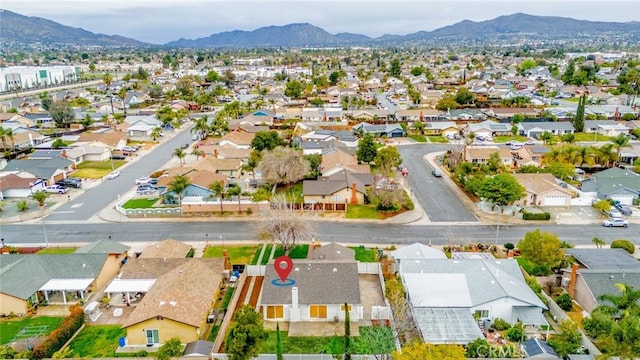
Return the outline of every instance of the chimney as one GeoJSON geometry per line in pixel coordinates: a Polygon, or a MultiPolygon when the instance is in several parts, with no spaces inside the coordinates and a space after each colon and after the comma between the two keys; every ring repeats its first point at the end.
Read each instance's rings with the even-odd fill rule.
{"type": "Polygon", "coordinates": [[[292,309],[295,310],[297,310],[299,305],[298,292],[298,288],[296,287],[292,287],[291,294],[292,309]]]}
{"type": "Polygon", "coordinates": [[[214,153],[213,154],[214,158],[216,158],[217,160],[218,156],[218,150],[216,149],[214,149],[214,153]]]}
{"type": "Polygon", "coordinates": [[[356,188],[356,184],[354,181],[351,185],[351,204],[356,204],[358,203],[357,196],[356,188]]]}
{"type": "Polygon", "coordinates": [[[580,266],[576,263],[575,262],[572,266],[570,281],[569,285],[568,290],[569,293],[572,298],[575,298],[575,286],[578,270],[580,266]]]}
{"type": "Polygon", "coordinates": [[[228,256],[228,252],[226,249],[222,251],[222,253],[224,261],[223,269],[226,270],[230,270],[231,268],[228,256]]]}

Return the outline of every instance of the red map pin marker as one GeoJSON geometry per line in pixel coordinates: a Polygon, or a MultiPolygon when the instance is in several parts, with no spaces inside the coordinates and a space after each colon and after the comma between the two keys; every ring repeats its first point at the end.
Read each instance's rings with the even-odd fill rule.
{"type": "Polygon", "coordinates": [[[288,256],[284,255],[276,258],[274,264],[274,268],[280,279],[284,283],[288,276],[291,272],[293,268],[293,262],[288,256]]]}

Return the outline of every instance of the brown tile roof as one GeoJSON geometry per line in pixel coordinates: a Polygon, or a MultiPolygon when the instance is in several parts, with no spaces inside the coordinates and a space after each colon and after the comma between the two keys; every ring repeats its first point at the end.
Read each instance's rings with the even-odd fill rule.
{"type": "Polygon", "coordinates": [[[15,174],[11,174],[4,176],[0,177],[0,192],[9,189],[30,189],[32,185],[37,179],[33,177],[21,177],[15,174]]]}
{"type": "MultiPolygon", "coordinates": [[[[144,297],[124,323],[123,328],[151,319],[161,317],[196,327],[202,324],[214,299],[215,294],[222,278],[223,262],[222,258],[210,259],[203,259],[185,258],[183,263],[178,263],[159,277],[154,285],[144,297]]],[[[152,259],[135,259],[144,261],[152,259]]],[[[141,277],[147,279],[151,277],[141,277]]]]}
{"type": "Polygon", "coordinates": [[[242,160],[238,159],[218,159],[211,157],[206,158],[202,159],[192,165],[195,169],[208,170],[213,172],[229,170],[240,170],[243,164],[242,160]]]}
{"type": "Polygon", "coordinates": [[[110,132],[100,133],[85,132],[81,133],[79,137],[78,141],[83,142],[90,142],[97,141],[101,142],[110,146],[115,146],[121,141],[127,139],[127,135],[121,132],[114,131],[110,132]]]}
{"type": "Polygon", "coordinates": [[[466,155],[467,159],[488,159],[492,154],[497,152],[501,159],[512,158],[513,156],[508,148],[500,147],[501,148],[495,147],[489,147],[484,146],[480,147],[467,147],[466,151],[466,155]]]}
{"type": "Polygon", "coordinates": [[[324,171],[331,169],[338,166],[347,165],[358,165],[358,161],[356,157],[339,150],[336,150],[322,156],[321,169],[324,171]]]}
{"type": "Polygon", "coordinates": [[[172,239],[168,239],[157,243],[146,248],[144,250],[140,258],[183,258],[187,256],[187,254],[191,248],[191,246],[183,242],[177,241],[172,239]]]}
{"type": "Polygon", "coordinates": [[[232,131],[224,136],[223,139],[238,145],[250,145],[252,140],[255,136],[255,133],[251,133],[243,131],[232,131]]]}
{"type": "Polygon", "coordinates": [[[524,188],[530,193],[540,195],[548,192],[554,190],[563,192],[571,196],[573,196],[572,192],[559,186],[556,181],[554,176],[552,174],[544,173],[517,173],[513,175],[524,188]]]}
{"type": "Polygon", "coordinates": [[[208,188],[210,184],[211,184],[217,181],[221,181],[224,185],[228,179],[224,176],[208,170],[197,170],[192,172],[187,175],[190,180],[192,184],[197,185],[204,188],[208,188]]]}

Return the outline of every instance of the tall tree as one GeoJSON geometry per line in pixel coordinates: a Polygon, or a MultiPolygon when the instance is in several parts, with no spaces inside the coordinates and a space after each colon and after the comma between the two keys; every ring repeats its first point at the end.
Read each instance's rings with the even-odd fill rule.
{"type": "Polygon", "coordinates": [[[214,196],[219,198],[220,204],[220,209],[221,215],[223,212],[223,202],[225,191],[224,183],[221,181],[215,181],[215,182],[211,184],[210,183],[208,187],[214,194],[214,196]]]}
{"type": "Polygon", "coordinates": [[[518,182],[514,176],[508,173],[503,173],[493,176],[484,178],[477,191],[478,196],[487,201],[498,206],[503,206],[510,205],[519,200],[525,195],[525,188],[518,182]]]}
{"type": "Polygon", "coordinates": [[[75,113],[69,103],[65,101],[61,100],[57,100],[52,103],[49,112],[50,115],[58,128],[69,128],[71,124],[75,118],[75,113]]]}
{"type": "Polygon", "coordinates": [[[285,87],[285,95],[292,98],[299,98],[302,94],[303,87],[301,82],[297,80],[292,80],[288,82],[287,83],[285,87]]]}
{"type": "Polygon", "coordinates": [[[236,183],[229,187],[226,192],[227,195],[233,197],[237,197],[238,207],[238,212],[241,212],[241,199],[240,195],[242,194],[242,190],[240,186],[236,183]]]}
{"type": "Polygon", "coordinates": [[[399,152],[396,147],[390,146],[386,146],[377,151],[377,155],[375,156],[374,161],[376,167],[380,172],[384,176],[392,176],[393,169],[398,168],[402,163],[402,158],[399,152]]]}
{"type": "Polygon", "coordinates": [[[276,327],[276,350],[275,348],[277,360],[283,360],[283,355],[281,337],[279,325],[277,322],[276,327]]]}
{"type": "Polygon", "coordinates": [[[629,147],[630,137],[625,134],[621,133],[619,135],[611,140],[616,151],[617,157],[619,161],[621,157],[622,148],[625,147],[629,147]]]}
{"type": "Polygon", "coordinates": [[[199,138],[201,140],[205,139],[208,133],[209,129],[209,127],[206,116],[202,116],[202,117],[195,119],[194,125],[190,130],[192,134],[197,134],[199,138]]]}
{"type": "Polygon", "coordinates": [[[586,104],[587,96],[588,95],[584,94],[580,97],[578,104],[577,111],[576,109],[576,114],[573,120],[573,124],[576,132],[583,132],[584,130],[585,108],[586,104]]]}
{"type": "Polygon", "coordinates": [[[350,318],[349,305],[345,301],[344,306],[345,316],[345,320],[344,349],[344,360],[351,360],[351,355],[352,351],[351,346],[351,339],[350,322],[350,318]]]}
{"type": "Polygon", "coordinates": [[[289,203],[284,194],[278,194],[272,197],[270,205],[267,210],[261,213],[261,220],[256,230],[256,234],[259,239],[269,240],[282,244],[286,255],[298,242],[307,241],[311,239],[314,231],[312,223],[303,217],[300,212],[294,211],[290,208],[289,203]]]}
{"type": "Polygon", "coordinates": [[[391,61],[390,65],[389,74],[394,77],[400,77],[402,73],[402,65],[399,59],[395,59],[391,61]]]}
{"type": "Polygon", "coordinates": [[[184,192],[191,183],[188,177],[181,175],[176,175],[173,180],[169,183],[167,188],[170,192],[174,192],[178,196],[179,204],[181,207],[183,195],[184,192]]]}
{"type": "Polygon", "coordinates": [[[173,153],[173,157],[174,156],[179,159],[180,163],[180,165],[184,165],[184,160],[186,156],[186,153],[183,148],[176,148],[173,153]]]}
{"type": "Polygon", "coordinates": [[[227,334],[225,341],[225,350],[229,356],[229,360],[248,360],[257,356],[261,342],[267,338],[267,334],[264,329],[263,322],[261,315],[254,310],[250,305],[244,305],[234,314],[234,320],[227,334]]]}
{"type": "Polygon", "coordinates": [[[272,194],[276,189],[279,184],[287,186],[303,179],[309,174],[310,170],[309,162],[305,159],[300,151],[290,148],[278,147],[273,150],[265,152],[258,166],[263,178],[270,182],[273,186],[272,194]]]}
{"type": "Polygon", "coordinates": [[[561,247],[561,243],[556,234],[546,232],[542,232],[538,229],[531,232],[527,232],[522,240],[518,243],[518,247],[523,257],[530,259],[538,264],[553,267],[560,263],[564,257],[564,252],[561,247]]]}
{"type": "Polygon", "coordinates": [[[356,156],[359,162],[368,164],[372,162],[375,158],[377,154],[377,148],[374,141],[372,134],[367,133],[359,140],[358,144],[358,148],[356,151],[356,156]]]}
{"type": "Polygon", "coordinates": [[[255,135],[251,142],[251,147],[255,150],[259,151],[268,150],[272,150],[279,146],[285,145],[284,139],[280,138],[277,132],[273,131],[258,131],[255,135]]]}
{"type": "Polygon", "coordinates": [[[105,73],[102,78],[103,81],[106,86],[107,89],[107,91],[113,81],[113,76],[109,73],[105,73]]]}

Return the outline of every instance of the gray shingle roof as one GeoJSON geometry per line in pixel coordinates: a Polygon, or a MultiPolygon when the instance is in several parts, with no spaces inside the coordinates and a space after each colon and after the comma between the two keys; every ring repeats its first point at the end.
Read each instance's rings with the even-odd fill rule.
{"type": "Polygon", "coordinates": [[[537,128],[540,128],[544,130],[574,130],[574,127],[572,123],[567,121],[561,121],[557,122],[524,122],[519,125],[526,131],[537,128]]]}
{"type": "MultiPolygon", "coordinates": [[[[299,304],[341,304],[345,303],[352,304],[361,304],[360,296],[357,265],[355,261],[351,262],[323,262],[316,260],[294,260],[294,268],[288,278],[296,281],[295,285],[298,289],[299,304]]],[[[273,286],[272,281],[281,282],[273,266],[266,266],[265,279],[262,290],[261,303],[266,305],[273,304],[291,304],[291,287],[273,286]]]]}
{"type": "Polygon", "coordinates": [[[614,269],[612,270],[631,269],[640,269],[640,262],[638,260],[623,249],[567,249],[566,253],[571,255],[583,265],[589,269],[593,270],[614,269]]]}
{"type": "Polygon", "coordinates": [[[126,245],[108,240],[101,240],[97,242],[90,243],[77,249],[75,252],[77,254],[87,253],[112,254],[121,254],[129,250],[131,248],[126,245]]]}
{"type": "Polygon", "coordinates": [[[9,254],[0,256],[0,292],[14,296],[21,299],[26,299],[32,295],[51,279],[94,278],[98,276],[102,269],[107,258],[107,254],[88,254],[32,255],[9,254]]]}
{"type": "Polygon", "coordinates": [[[347,247],[335,243],[331,243],[314,249],[310,249],[309,258],[315,260],[348,260],[355,261],[355,251],[347,247]]]}
{"type": "Polygon", "coordinates": [[[3,170],[8,171],[25,171],[30,173],[41,179],[48,179],[52,177],[57,170],[68,168],[74,163],[72,161],[59,157],[55,157],[50,159],[35,159],[13,160],[9,161],[3,170]]]}
{"type": "Polygon", "coordinates": [[[584,280],[588,286],[596,301],[600,302],[599,297],[604,294],[621,295],[620,291],[616,286],[616,284],[626,284],[633,287],[635,289],[640,289],[640,269],[627,269],[623,271],[591,270],[582,270],[578,273],[584,280]]]}
{"type": "Polygon", "coordinates": [[[594,175],[590,178],[582,182],[583,191],[589,192],[597,191],[600,196],[607,196],[607,195],[622,191],[640,194],[640,175],[634,173],[627,170],[615,167],[594,174],[594,175]]]}

